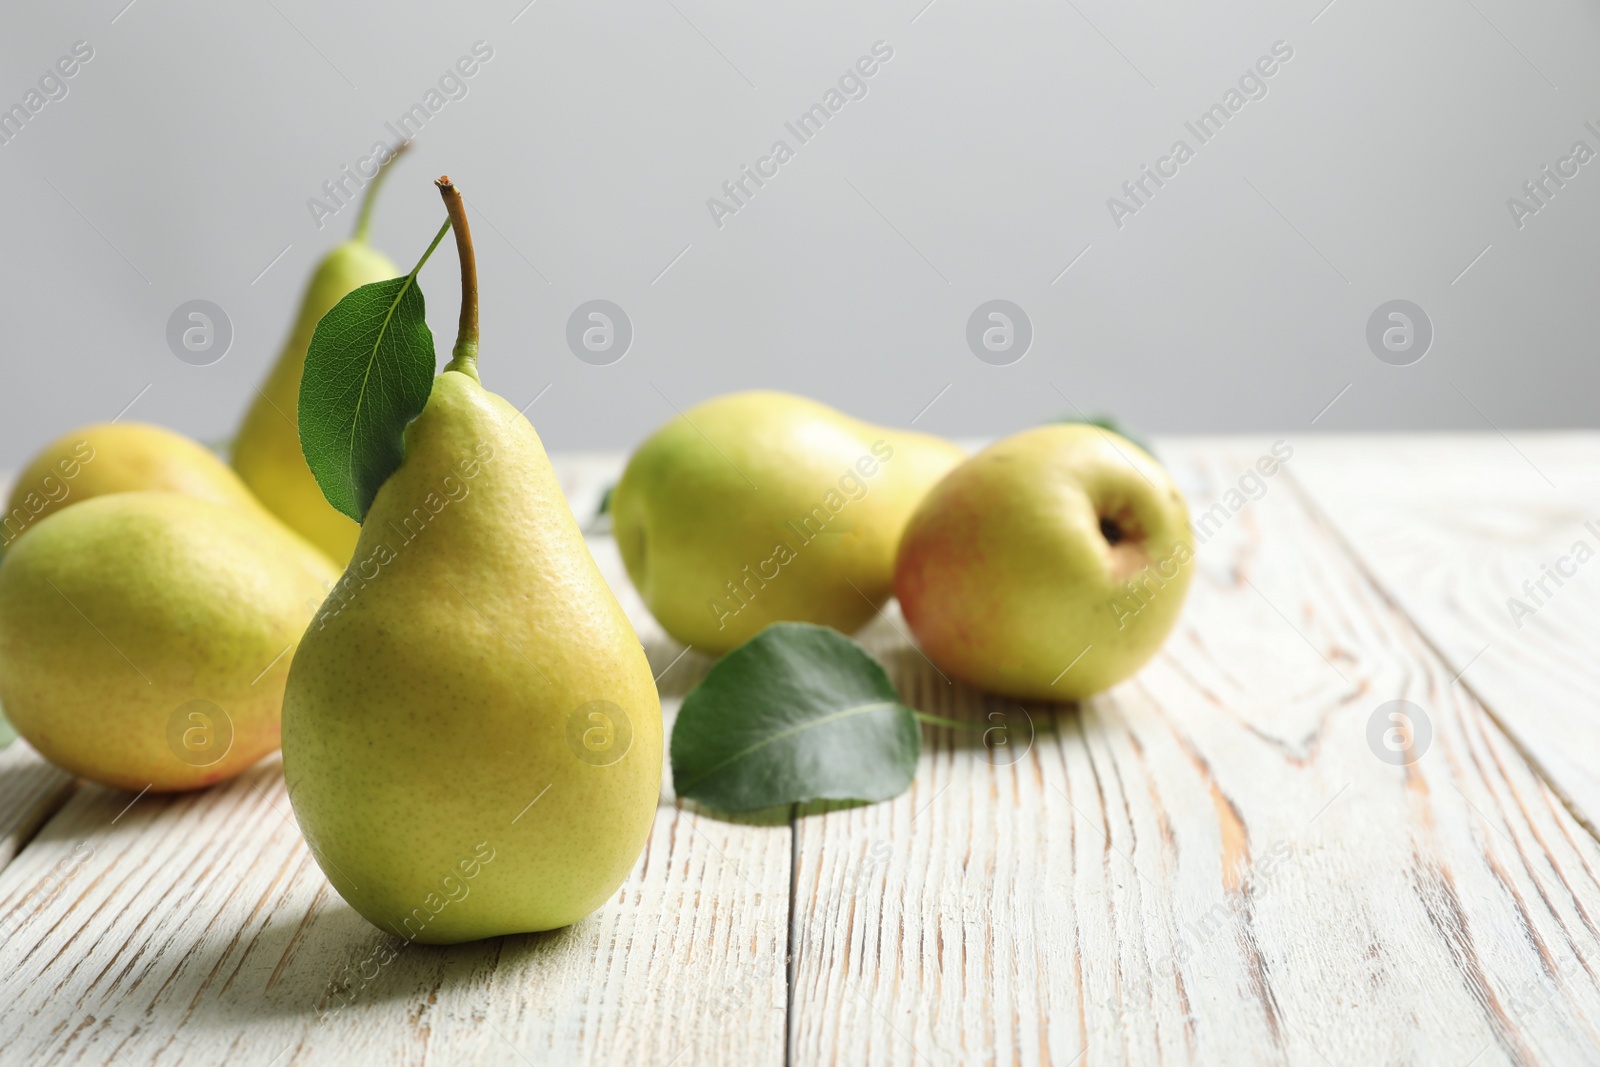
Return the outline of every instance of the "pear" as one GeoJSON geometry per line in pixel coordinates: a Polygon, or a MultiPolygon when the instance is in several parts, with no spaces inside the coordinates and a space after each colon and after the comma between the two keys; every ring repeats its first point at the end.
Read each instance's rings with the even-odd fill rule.
{"type": "Polygon", "coordinates": [[[74,774],[123,789],[191,790],[233,776],[278,746],[281,698],[295,646],[336,572],[327,559],[286,530],[237,508],[171,492],[125,492],[88,499],[42,519],[0,562],[0,698],[15,729],[46,758],[74,774]]]}
{"type": "Polygon", "coordinates": [[[725,653],[777,620],[812,622],[852,633],[870,618],[890,596],[895,556],[903,527],[927,490],[966,456],[962,448],[934,436],[873,426],[813,400],[779,392],[753,391],[722,396],[694,406],[658,430],[634,452],[611,498],[613,530],[629,575],[656,619],[675,639],[709,653],[725,653]]]}
{"type": "Polygon", "coordinates": [[[1034,428],[997,442],[953,470],[927,495],[908,525],[899,550],[894,587],[903,613],[925,654],[948,675],[983,689],[1019,699],[1067,702],[1103,691],[1130,676],[1155,654],[1179,617],[1194,568],[1194,546],[1187,507],[1180,491],[1159,462],[1129,440],[1094,425],[1060,424],[1034,428]]]}
{"type": "Polygon", "coordinates": [[[33,458],[14,483],[0,528],[0,543],[7,547],[40,520],[63,507],[106,494],[143,490],[177,492],[276,522],[234,472],[212,452],[185,436],[155,425],[117,422],[84,426],[55,440],[33,458]]]}
{"type": "MultiPolygon", "coordinates": [[[[284,705],[284,769],[293,808],[313,853],[339,894],[372,923],[409,940],[442,943],[567,926],[599,907],[629,875],[653,824],[662,770],[662,725],[658,698],[644,651],[589,552],[536,432],[516,409],[481,385],[476,368],[476,285],[464,282],[462,338],[419,415],[405,430],[403,460],[373,498],[351,566],[309,629],[294,660],[284,705]]],[[[442,178],[465,277],[472,266],[471,245],[459,193],[442,178]]]]}
{"type": "Polygon", "coordinates": [[[388,167],[405,149],[403,145],[382,167],[367,189],[354,236],[331,251],[318,265],[303,296],[295,324],[263,386],[259,387],[232,444],[231,456],[234,469],[266,507],[342,566],[349,560],[359,534],[359,525],[326,502],[303,456],[298,429],[298,396],[305,359],[317,322],[344,296],[363,285],[392,278],[402,273],[392,261],[369,245],[367,238],[371,210],[388,167]]]}

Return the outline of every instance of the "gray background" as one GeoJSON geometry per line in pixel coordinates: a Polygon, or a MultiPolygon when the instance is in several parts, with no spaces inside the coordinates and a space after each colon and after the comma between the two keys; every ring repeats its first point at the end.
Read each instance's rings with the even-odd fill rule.
{"type": "MultiPolygon", "coordinates": [[[[450,172],[472,204],[483,283],[484,381],[519,406],[551,386],[529,415],[552,449],[627,447],[688,403],[731,389],[767,385],[811,394],[870,419],[958,435],[994,435],[1081,407],[1156,432],[1596,426],[1600,161],[1592,162],[1520,230],[1505,205],[1521,186],[1600,124],[1600,7],[1588,0],[1353,0],[1215,4],[926,0],[748,3],[684,0],[320,4],[313,1],[7,3],[0,39],[0,103],[14,103],[73,41],[88,40],[96,56],[0,155],[0,303],[6,359],[0,403],[0,466],[16,466],[47,437],[122,411],[215,441],[227,437],[280,346],[311,265],[350,229],[353,208],[318,230],[305,203],[342,164],[352,163],[479,38],[495,56],[428,124],[379,206],[374,242],[409,268],[443,217],[430,177],[450,172]],[[715,227],[705,201],[774,140],[880,39],[895,57],[742,211],[715,227]],[[1421,304],[1437,332],[1428,357],[1407,368],[1381,364],[1364,341],[1368,314],[1393,297],[1421,304]],[[226,359],[195,368],[168,351],[164,325],[176,305],[199,297],[224,307],[237,334],[226,359]],[[969,313],[994,297],[1016,301],[1033,319],[1033,349],[1009,367],[980,363],[964,342],[969,313]],[[625,307],[637,336],[620,363],[592,367],[566,349],[567,315],[594,297],[625,307]],[[1295,54],[1212,143],[1200,147],[1184,129],[1279,39],[1295,54]],[[1183,136],[1197,156],[1119,230],[1105,201],[1183,136]]],[[[441,358],[448,358],[457,303],[454,256],[447,244],[421,275],[441,358]]]]}

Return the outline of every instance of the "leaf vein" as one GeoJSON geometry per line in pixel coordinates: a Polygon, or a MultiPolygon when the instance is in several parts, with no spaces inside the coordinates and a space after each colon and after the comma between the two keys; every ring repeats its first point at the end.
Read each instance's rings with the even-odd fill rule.
{"type": "Polygon", "coordinates": [[[840,719],[899,706],[897,701],[879,701],[867,704],[855,705],[816,719],[802,722],[764,738],[729,756],[688,782],[681,785],[675,784],[677,793],[683,795],[703,781],[727,767],[761,749],[802,731],[818,727],[840,719]]]}
{"type": "Polygon", "coordinates": [[[347,447],[347,467],[352,487],[359,484],[357,477],[355,439],[360,422],[361,414],[373,368],[378,361],[379,352],[396,309],[413,283],[416,276],[414,272],[406,277],[379,324],[378,332],[366,361],[366,366],[351,421],[347,447]]]}

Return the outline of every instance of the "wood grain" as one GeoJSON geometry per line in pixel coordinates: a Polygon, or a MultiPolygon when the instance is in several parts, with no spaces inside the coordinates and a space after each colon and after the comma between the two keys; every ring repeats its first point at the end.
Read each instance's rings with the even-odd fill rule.
{"type": "Polygon", "coordinates": [[[74,778],[48,764],[23,740],[17,739],[0,751],[0,868],[8,863],[47,819],[62,807],[77,785],[74,778]]]}
{"type": "Polygon", "coordinates": [[[1413,619],[1470,691],[1477,695],[1593,831],[1600,831],[1600,601],[1600,434],[1517,434],[1515,441],[1494,435],[1339,439],[1302,441],[1291,472],[1382,588],[1413,619]]]}
{"type": "MultiPolygon", "coordinates": [[[[1281,481],[1233,516],[1205,545],[1186,616],[1161,656],[1132,681],[1078,709],[1020,708],[947,684],[900,641],[897,618],[880,621],[869,637],[918,708],[979,723],[1030,715],[1037,734],[1021,759],[981,745],[970,732],[931,730],[913,792],[891,803],[810,814],[797,827],[793,1063],[1436,1063],[1446,1065],[1594,1061],[1600,1054],[1596,1030],[1600,851],[1416,632],[1367,582],[1332,535],[1281,481]],[[1429,749],[1409,768],[1382,762],[1367,743],[1368,720],[1383,701],[1404,698],[1422,705],[1434,731],[1429,749]]],[[[1163,451],[1200,507],[1247,471],[1257,453],[1172,445],[1163,451]]]]}

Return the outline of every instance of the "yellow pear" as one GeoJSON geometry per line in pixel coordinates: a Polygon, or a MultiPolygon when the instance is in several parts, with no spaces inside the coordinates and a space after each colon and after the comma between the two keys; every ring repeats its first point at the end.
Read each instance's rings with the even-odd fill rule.
{"type": "Polygon", "coordinates": [[[298,396],[306,353],[318,321],[349,292],[366,284],[395,277],[401,273],[393,262],[366,242],[370,213],[382,181],[395,157],[391,157],[368,187],[354,237],[335,248],[319,264],[303,296],[296,322],[266,382],[258,389],[233,442],[231,456],[234,469],[266,507],[341,565],[349,560],[360,530],[357,524],[326,502],[302,454],[298,426],[298,396]]]}
{"type": "Polygon", "coordinates": [[[99,496],[139,490],[176,492],[270,519],[270,514],[224,462],[194,440],[156,425],[118,422],[85,426],[59,438],[34,457],[14,482],[0,529],[0,543],[7,547],[36,523],[60,508],[99,496]]]}
{"type": "MultiPolygon", "coordinates": [[[[302,641],[291,672],[284,705],[284,768],[293,808],[313,853],[339,894],[372,923],[409,940],[443,943],[566,926],[602,905],[628,876],[654,823],[662,764],[662,726],[658,698],[644,650],[590,554],[537,434],[517,410],[478,382],[475,282],[463,297],[463,332],[453,360],[435,380],[423,412],[405,429],[403,461],[378,490],[363,523],[355,557],[302,641]]],[[[459,194],[442,179],[466,276],[472,250],[459,194]]]]}
{"type": "Polygon", "coordinates": [[[77,775],[122,789],[168,791],[197,788],[235,775],[278,746],[281,699],[294,648],[337,569],[287,529],[232,507],[172,492],[122,492],[84,501],[41,520],[0,561],[0,701],[17,732],[50,761],[77,775]]]}
{"type": "Polygon", "coordinates": [[[931,435],[875,426],[808,399],[780,392],[754,391],[721,396],[690,408],[661,428],[634,452],[611,498],[613,529],[630,577],[657,620],[675,639],[712,654],[728,651],[775,621],[805,621],[853,632],[868,620],[890,596],[896,551],[904,525],[928,489],[966,456],[958,446],[931,435]]]}
{"type": "Polygon", "coordinates": [[[1119,435],[1089,424],[1056,424],[1034,428],[997,442],[953,470],[928,494],[907,527],[900,548],[894,587],[903,613],[925,654],[947,674],[983,689],[1019,699],[1066,701],[1093,695],[1129,677],[1155,654],[1177,621],[1194,571],[1194,544],[1184,497],[1163,467],[1145,451],[1119,435]]]}

